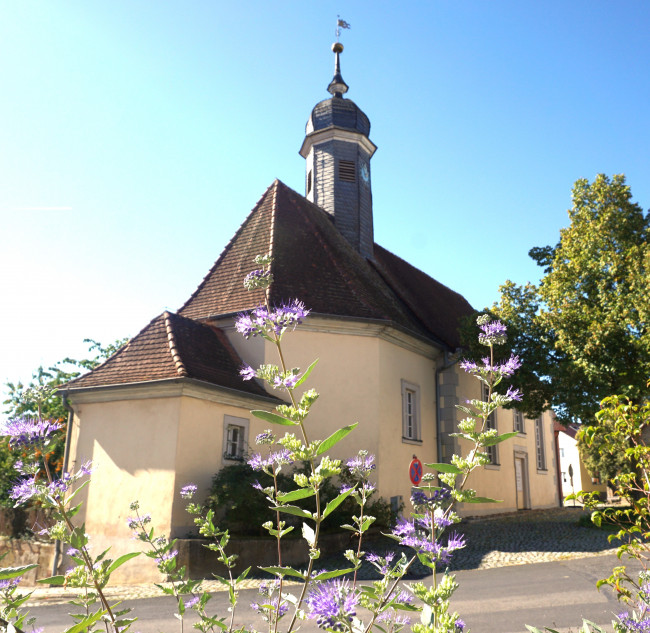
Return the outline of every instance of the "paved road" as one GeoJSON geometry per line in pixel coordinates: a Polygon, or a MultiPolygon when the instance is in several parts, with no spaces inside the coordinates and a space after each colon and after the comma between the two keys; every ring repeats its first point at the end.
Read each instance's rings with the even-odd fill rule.
{"type": "MultiPolygon", "coordinates": [[[[461,571],[456,574],[461,586],[454,596],[453,605],[474,633],[526,633],[525,623],[540,627],[550,626],[563,633],[577,630],[584,616],[611,630],[612,614],[620,610],[619,604],[607,590],[598,592],[595,587],[596,580],[610,574],[611,568],[620,563],[614,555],[599,555],[570,560],[461,571]]],[[[175,633],[180,631],[179,623],[173,618],[174,603],[166,597],[124,601],[134,607],[139,619],[132,629],[143,633],[175,633]]],[[[45,628],[44,633],[59,633],[69,626],[68,605],[43,605],[29,609],[38,619],[38,625],[45,628]]],[[[241,592],[240,603],[249,616],[248,604],[257,597],[257,591],[250,589],[241,592]]],[[[225,593],[217,593],[211,601],[223,613],[227,607],[225,593]]],[[[318,630],[312,621],[300,629],[310,633],[318,630]]],[[[257,621],[257,629],[263,631],[263,622],[257,621]]]]}

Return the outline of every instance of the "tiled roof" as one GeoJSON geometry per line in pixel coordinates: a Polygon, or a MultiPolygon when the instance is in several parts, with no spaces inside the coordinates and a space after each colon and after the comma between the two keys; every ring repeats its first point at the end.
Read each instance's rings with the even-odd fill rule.
{"type": "Polygon", "coordinates": [[[65,388],[73,389],[144,382],[177,378],[191,378],[257,395],[267,395],[255,381],[244,382],[238,374],[243,363],[221,330],[166,311],[152,321],[122,349],[92,371],[68,383],[65,388]]]}
{"type": "Polygon", "coordinates": [[[196,290],[177,314],[165,313],[155,319],[123,349],[90,373],[69,383],[71,388],[97,386],[187,377],[260,395],[266,393],[254,382],[242,382],[238,373],[242,363],[220,330],[205,324],[210,318],[250,310],[264,301],[263,291],[247,292],[242,283],[245,276],[253,268],[255,255],[270,253],[274,259],[272,266],[274,280],[269,291],[272,306],[298,297],[315,314],[385,322],[411,334],[451,349],[459,346],[457,330],[460,318],[474,311],[463,297],[378,245],[374,245],[374,261],[362,257],[337,230],[330,215],[276,179],[263,195],[196,290]]]}
{"type": "Polygon", "coordinates": [[[375,264],[371,263],[359,254],[336,229],[330,215],[280,182],[276,180],[256,205],[197,290],[178,312],[193,319],[206,319],[213,316],[255,308],[263,299],[262,292],[250,293],[243,288],[242,279],[252,268],[255,255],[269,253],[274,257],[273,267],[274,281],[270,290],[271,303],[277,304],[295,298],[302,300],[314,313],[355,318],[388,321],[415,334],[454,348],[458,346],[457,324],[460,316],[472,313],[472,308],[464,298],[384,249],[375,244],[375,264]]]}
{"type": "Polygon", "coordinates": [[[447,287],[382,247],[374,244],[374,264],[385,281],[422,322],[431,334],[453,349],[459,348],[460,344],[458,329],[459,322],[462,317],[473,313],[473,308],[463,296],[447,287]]]}

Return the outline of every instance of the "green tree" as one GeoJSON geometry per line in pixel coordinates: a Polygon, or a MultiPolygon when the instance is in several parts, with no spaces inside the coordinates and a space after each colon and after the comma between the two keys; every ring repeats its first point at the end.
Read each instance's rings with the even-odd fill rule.
{"type": "Polygon", "coordinates": [[[490,312],[507,323],[510,336],[508,348],[521,356],[526,368],[514,383],[524,391],[524,400],[516,406],[530,417],[535,417],[545,408],[552,407],[561,423],[595,424],[601,400],[616,393],[638,403],[643,402],[646,382],[650,374],[650,215],[632,200],[632,195],[623,175],[615,175],[611,179],[601,174],[591,183],[585,179],[576,181],[572,193],[572,207],[569,211],[570,225],[561,231],[558,245],[534,248],[528,253],[544,271],[540,283],[519,286],[508,280],[501,288],[501,298],[490,312]]]}
{"type": "MultiPolygon", "coordinates": [[[[10,419],[25,416],[36,416],[40,414],[43,418],[58,420],[65,426],[67,420],[67,413],[61,397],[57,394],[57,388],[83,373],[92,369],[109,357],[125,345],[128,339],[121,339],[105,346],[91,339],[84,339],[92,356],[81,360],[65,358],[46,370],[41,365],[33,374],[31,381],[27,385],[19,381],[6,383],[9,397],[2,403],[8,406],[4,412],[10,419]]],[[[22,456],[9,447],[7,438],[3,437],[0,441],[0,506],[11,507],[14,503],[9,497],[9,492],[16,478],[14,462],[22,456]]],[[[62,433],[59,441],[55,443],[52,451],[47,456],[49,464],[53,472],[61,472],[66,434],[62,433]]]]}

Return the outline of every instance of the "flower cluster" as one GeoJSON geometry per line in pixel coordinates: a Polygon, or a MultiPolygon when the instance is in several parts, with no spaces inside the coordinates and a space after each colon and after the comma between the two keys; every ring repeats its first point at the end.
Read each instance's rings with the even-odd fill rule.
{"type": "Polygon", "coordinates": [[[375,460],[375,456],[365,451],[360,451],[357,456],[348,460],[346,464],[348,469],[351,474],[365,479],[376,467],[375,460]]]}
{"type": "Polygon", "coordinates": [[[269,309],[265,306],[260,306],[249,313],[240,314],[235,323],[235,329],[246,338],[254,337],[259,335],[268,338],[272,332],[275,336],[276,340],[280,338],[287,329],[294,328],[308,316],[310,312],[301,301],[295,299],[289,303],[282,305],[273,309],[269,309]]]}
{"type": "Polygon", "coordinates": [[[281,449],[281,450],[269,453],[267,457],[263,458],[260,453],[254,453],[248,461],[248,465],[255,471],[267,471],[272,468],[293,463],[292,454],[288,449],[281,449]]]}
{"type": "Polygon", "coordinates": [[[315,620],[320,628],[341,631],[349,628],[356,613],[356,608],[359,601],[359,592],[353,588],[347,580],[336,579],[321,583],[311,590],[306,600],[309,611],[308,617],[315,620]]]}
{"type": "Polygon", "coordinates": [[[401,545],[411,547],[419,553],[427,553],[432,560],[449,563],[453,552],[465,547],[465,538],[453,532],[449,537],[446,545],[442,545],[435,537],[432,530],[432,522],[430,516],[417,519],[409,520],[400,518],[392,531],[393,535],[397,537],[401,545]]]}
{"type": "Polygon", "coordinates": [[[477,319],[477,323],[481,331],[479,334],[478,339],[481,344],[488,346],[499,345],[505,343],[507,339],[506,333],[507,327],[499,321],[492,321],[489,315],[482,315],[477,319]]]}
{"type": "Polygon", "coordinates": [[[6,421],[0,428],[0,435],[9,437],[9,442],[11,446],[18,447],[42,446],[53,437],[56,432],[62,429],[62,425],[56,421],[25,417],[6,421]]]}

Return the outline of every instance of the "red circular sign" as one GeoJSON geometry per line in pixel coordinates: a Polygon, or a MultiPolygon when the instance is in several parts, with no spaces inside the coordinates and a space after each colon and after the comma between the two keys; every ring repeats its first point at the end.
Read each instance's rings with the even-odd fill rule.
{"type": "Polygon", "coordinates": [[[409,468],[409,476],[412,484],[417,486],[420,482],[422,478],[423,470],[422,464],[419,459],[415,458],[411,461],[409,468]]]}

